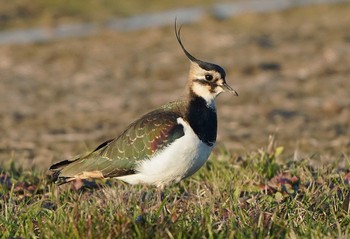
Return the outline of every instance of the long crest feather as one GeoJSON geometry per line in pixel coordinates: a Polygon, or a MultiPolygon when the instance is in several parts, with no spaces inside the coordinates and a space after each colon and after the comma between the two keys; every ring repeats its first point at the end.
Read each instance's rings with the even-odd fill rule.
{"type": "Polygon", "coordinates": [[[185,48],[181,40],[181,30],[182,26],[181,24],[178,30],[177,27],[177,22],[175,18],[175,31],[176,37],[178,41],[178,42],[186,55],[192,62],[198,62],[199,60],[197,59],[188,52],[185,48]]]}

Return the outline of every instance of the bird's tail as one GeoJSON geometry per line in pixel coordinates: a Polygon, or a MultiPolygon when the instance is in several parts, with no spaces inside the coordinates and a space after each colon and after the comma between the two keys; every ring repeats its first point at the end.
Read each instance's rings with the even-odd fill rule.
{"type": "Polygon", "coordinates": [[[61,175],[61,171],[68,165],[74,162],[80,158],[76,158],[78,159],[70,160],[64,160],[50,166],[49,170],[53,172],[52,175],[52,179],[57,185],[61,185],[67,183],[75,178],[69,177],[59,176],[61,175]]]}

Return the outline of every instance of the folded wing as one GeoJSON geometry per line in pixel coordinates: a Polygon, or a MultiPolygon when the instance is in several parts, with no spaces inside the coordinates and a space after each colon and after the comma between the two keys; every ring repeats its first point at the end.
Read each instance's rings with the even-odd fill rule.
{"type": "Polygon", "coordinates": [[[51,166],[50,170],[54,171],[54,175],[58,183],[64,183],[77,178],[83,179],[90,178],[104,178],[124,176],[137,173],[137,166],[144,160],[150,160],[151,157],[161,151],[177,139],[184,135],[183,126],[176,121],[181,116],[175,112],[171,112],[163,109],[159,109],[148,114],[131,124],[119,137],[105,142],[99,146],[93,151],[85,155],[78,156],[71,160],[65,160],[51,166]]]}

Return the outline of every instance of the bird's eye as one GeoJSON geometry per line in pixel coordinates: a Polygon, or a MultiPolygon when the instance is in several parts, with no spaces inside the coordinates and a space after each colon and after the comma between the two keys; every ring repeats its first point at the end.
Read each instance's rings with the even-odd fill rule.
{"type": "Polygon", "coordinates": [[[211,81],[213,78],[213,76],[209,74],[207,74],[206,76],[205,74],[205,78],[207,81],[211,81]]]}

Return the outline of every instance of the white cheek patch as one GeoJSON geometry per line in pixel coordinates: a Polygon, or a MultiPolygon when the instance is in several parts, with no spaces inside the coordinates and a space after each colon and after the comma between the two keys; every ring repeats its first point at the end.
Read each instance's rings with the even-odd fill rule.
{"type": "Polygon", "coordinates": [[[215,109],[215,105],[214,100],[217,95],[216,91],[215,93],[211,93],[210,90],[210,86],[208,85],[204,85],[197,82],[194,82],[192,86],[192,89],[195,94],[201,97],[206,101],[208,106],[212,108],[214,107],[215,109]]]}
{"type": "Polygon", "coordinates": [[[212,98],[212,94],[210,92],[210,86],[201,84],[202,83],[194,82],[192,88],[193,92],[197,95],[202,97],[206,99],[212,98]]]}

